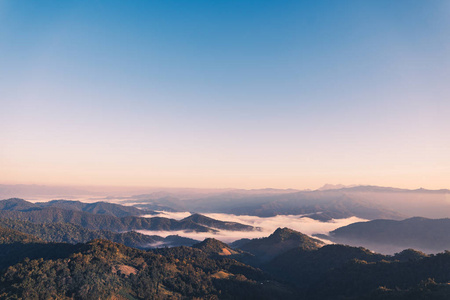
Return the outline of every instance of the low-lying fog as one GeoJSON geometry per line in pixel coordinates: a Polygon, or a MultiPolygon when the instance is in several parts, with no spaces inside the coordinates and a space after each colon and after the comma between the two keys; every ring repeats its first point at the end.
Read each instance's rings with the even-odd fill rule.
{"type": "MultiPolygon", "coordinates": [[[[202,215],[218,220],[225,221],[236,222],[261,228],[260,230],[250,231],[234,231],[220,230],[216,233],[206,232],[167,231],[159,231],[139,230],[138,232],[149,235],[157,235],[165,237],[169,235],[177,235],[199,240],[203,240],[206,238],[214,238],[229,243],[242,238],[259,238],[268,236],[280,227],[287,227],[311,236],[318,233],[325,234],[340,227],[348,225],[357,222],[364,222],[368,220],[355,217],[343,219],[335,219],[328,222],[322,222],[306,217],[301,217],[304,215],[278,215],[274,217],[270,217],[264,218],[255,216],[226,214],[220,213],[203,213],[202,215]]],[[[160,212],[156,216],[170,218],[180,220],[191,215],[189,212],[160,212]]],[[[145,217],[156,217],[153,215],[149,215],[145,217]]]]}

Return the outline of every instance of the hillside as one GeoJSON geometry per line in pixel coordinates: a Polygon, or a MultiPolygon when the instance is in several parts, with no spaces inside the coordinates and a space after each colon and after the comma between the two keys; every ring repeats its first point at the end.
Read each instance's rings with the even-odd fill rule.
{"type": "Polygon", "coordinates": [[[448,289],[440,289],[435,291],[423,290],[421,285],[430,278],[435,278],[436,285],[450,283],[450,274],[448,270],[450,266],[450,252],[442,253],[435,256],[428,256],[422,253],[409,249],[392,256],[381,255],[362,248],[340,245],[327,245],[316,250],[308,251],[296,248],[278,256],[263,267],[264,270],[270,273],[295,284],[302,292],[305,299],[385,299],[382,295],[392,297],[387,299],[421,299],[413,296],[429,294],[429,299],[446,299],[444,298],[435,298],[431,295],[446,294],[446,297],[450,296],[448,289]],[[409,298],[402,298],[406,295],[412,296],[409,298]]]}
{"type": "Polygon", "coordinates": [[[294,283],[301,288],[308,287],[319,280],[328,270],[339,267],[353,259],[363,260],[369,262],[380,261],[384,259],[389,259],[389,257],[382,255],[373,253],[367,249],[340,245],[327,245],[312,251],[310,251],[300,248],[293,248],[279,255],[265,265],[264,269],[284,279],[294,283]]]}
{"type": "Polygon", "coordinates": [[[37,237],[30,234],[23,233],[16,230],[10,228],[6,228],[1,225],[0,226],[0,244],[24,243],[38,243],[43,241],[37,237]]]}
{"type": "Polygon", "coordinates": [[[341,267],[330,270],[322,278],[320,281],[310,287],[307,294],[310,299],[335,299],[339,297],[353,299],[361,299],[361,295],[366,294],[367,299],[449,299],[450,295],[450,275],[448,271],[450,268],[450,252],[446,252],[416,260],[410,260],[406,262],[388,261],[379,261],[370,263],[363,260],[352,260],[341,267]]]}
{"type": "Polygon", "coordinates": [[[367,222],[362,222],[354,223],[344,227],[339,228],[331,232],[326,238],[334,242],[347,244],[357,246],[363,246],[372,250],[387,253],[393,253],[408,248],[412,248],[429,253],[435,253],[450,249],[450,219],[431,219],[416,217],[400,221],[392,220],[375,220],[367,222]]]}
{"type": "Polygon", "coordinates": [[[294,248],[300,248],[306,250],[313,250],[322,246],[323,242],[296,231],[286,228],[278,228],[276,231],[266,238],[254,239],[244,243],[236,243],[231,245],[237,245],[239,249],[253,254],[261,263],[269,260],[284,252],[294,248]]]}
{"type": "Polygon", "coordinates": [[[27,234],[8,228],[0,227],[0,271],[6,267],[17,263],[27,258],[31,259],[38,258],[56,258],[66,254],[72,249],[72,245],[59,243],[48,243],[32,235],[27,234]]]}
{"type": "Polygon", "coordinates": [[[0,226],[16,230],[20,232],[32,235],[48,242],[61,242],[74,244],[79,243],[84,243],[96,239],[104,239],[123,244],[130,247],[146,249],[158,246],[180,246],[182,245],[189,246],[199,242],[192,239],[175,236],[169,236],[165,238],[155,235],[151,236],[138,233],[134,231],[119,233],[103,230],[90,230],[78,225],[67,223],[44,223],[40,224],[23,221],[4,219],[0,219],[0,226]]]}
{"type": "MultiPolygon", "coordinates": [[[[82,226],[88,229],[95,230],[107,230],[115,232],[119,232],[135,230],[164,231],[175,231],[182,230],[202,232],[214,232],[217,230],[195,222],[194,219],[228,230],[237,230],[241,229],[250,230],[254,227],[232,222],[224,222],[201,216],[196,216],[179,221],[172,219],[160,217],[147,218],[134,216],[117,217],[109,214],[91,213],[80,209],[84,204],[72,201],[56,202],[63,207],[72,207],[73,209],[66,209],[50,206],[43,208],[41,204],[35,205],[21,199],[9,199],[0,201],[0,207],[6,208],[0,211],[0,218],[27,221],[35,223],[50,223],[54,222],[65,223],[70,223],[82,226]]],[[[113,210],[117,213],[119,211],[113,210]]]]}
{"type": "Polygon", "coordinates": [[[138,216],[152,214],[157,214],[153,211],[144,209],[140,209],[133,206],[127,206],[106,202],[84,203],[79,201],[59,200],[52,200],[54,201],[34,203],[37,207],[51,207],[60,208],[68,210],[74,210],[87,212],[91,213],[96,214],[108,215],[118,217],[134,216],[138,216]]]}
{"type": "Polygon", "coordinates": [[[208,238],[203,241],[199,243],[193,245],[192,248],[200,249],[201,250],[206,253],[210,255],[217,256],[233,256],[237,255],[242,254],[242,251],[233,249],[231,247],[224,243],[218,240],[210,238],[208,238]]]}
{"type": "MultiPolygon", "coordinates": [[[[86,244],[70,245],[58,256],[51,254],[44,258],[18,259],[11,261],[10,267],[0,272],[0,295],[2,299],[156,299],[166,298],[175,299],[197,298],[210,299],[226,298],[243,299],[295,299],[295,291],[285,285],[273,281],[261,271],[229,259],[213,259],[200,250],[185,247],[165,249],[155,252],[146,252],[103,240],[96,240],[86,244]]],[[[40,248],[54,254],[55,246],[66,247],[63,245],[42,243],[40,248]]],[[[35,244],[21,243],[22,249],[35,244]]],[[[17,247],[14,243],[6,246],[17,247]]],[[[8,256],[16,255],[10,251],[8,256]]]]}
{"type": "MultiPolygon", "coordinates": [[[[362,248],[340,245],[328,245],[320,247],[297,247],[282,253],[261,267],[265,272],[230,258],[241,258],[244,253],[214,239],[207,239],[191,247],[162,248],[146,251],[131,248],[105,240],[96,240],[83,244],[49,243],[11,229],[0,227],[0,298],[5,299],[156,299],[164,298],[177,299],[337,299],[447,299],[450,294],[447,284],[450,280],[450,252],[429,256],[414,250],[408,249],[393,256],[377,254],[362,248]]],[[[268,238],[274,246],[287,240],[301,240],[303,234],[287,229],[279,229],[268,238]]]]}

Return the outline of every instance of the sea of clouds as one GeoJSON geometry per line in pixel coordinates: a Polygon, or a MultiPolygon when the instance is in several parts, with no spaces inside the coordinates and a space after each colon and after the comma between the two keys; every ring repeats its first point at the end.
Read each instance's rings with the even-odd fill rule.
{"type": "MultiPolygon", "coordinates": [[[[277,229],[286,227],[303,233],[311,236],[314,234],[327,234],[331,231],[343,226],[358,222],[365,222],[369,220],[353,217],[342,219],[334,219],[328,222],[322,222],[300,215],[279,215],[272,217],[263,217],[244,215],[238,215],[219,213],[203,213],[202,215],[218,220],[233,222],[254,226],[259,228],[259,230],[249,231],[236,231],[220,230],[217,233],[207,232],[171,231],[159,231],[139,230],[138,232],[149,235],[158,235],[164,237],[171,235],[177,235],[203,241],[206,238],[213,238],[229,243],[242,238],[258,238],[267,237],[277,229]]],[[[189,212],[160,212],[156,216],[170,218],[180,220],[191,215],[189,212]]],[[[156,217],[153,215],[149,215],[145,217],[156,217]]]]}

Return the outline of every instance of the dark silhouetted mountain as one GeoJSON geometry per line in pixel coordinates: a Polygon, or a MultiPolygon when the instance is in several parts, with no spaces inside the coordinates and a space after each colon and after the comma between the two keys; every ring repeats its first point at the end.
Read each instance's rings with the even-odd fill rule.
{"type": "Polygon", "coordinates": [[[398,253],[397,253],[393,256],[393,260],[397,260],[403,262],[420,259],[426,257],[430,256],[420,251],[413,249],[406,249],[398,253]]]}
{"type": "Polygon", "coordinates": [[[163,239],[163,244],[158,245],[158,247],[172,247],[187,246],[191,246],[200,242],[197,240],[177,235],[169,235],[163,239]]]}
{"type": "Polygon", "coordinates": [[[336,211],[329,211],[324,213],[322,212],[321,212],[305,215],[304,218],[308,218],[316,220],[323,222],[327,222],[332,220],[333,219],[339,219],[346,218],[347,216],[347,214],[342,212],[336,211]]]}
{"type": "Polygon", "coordinates": [[[448,299],[450,296],[450,289],[444,287],[450,280],[450,252],[448,252],[405,262],[383,260],[374,262],[368,262],[363,260],[353,259],[341,266],[329,270],[322,276],[320,280],[309,286],[307,294],[309,299],[448,299]]]}
{"type": "MultiPolygon", "coordinates": [[[[310,252],[300,248],[293,249],[276,257],[262,268],[268,272],[295,284],[302,291],[305,299],[384,299],[379,295],[390,295],[394,298],[385,299],[404,299],[393,296],[402,297],[402,295],[416,295],[417,289],[421,282],[434,277],[437,283],[447,283],[450,279],[450,274],[448,270],[450,266],[450,252],[429,256],[416,250],[408,249],[393,256],[388,256],[371,252],[367,249],[341,245],[327,245],[310,252]],[[391,293],[393,289],[400,293],[391,293]]],[[[432,291],[431,295],[435,295],[432,291]]]]}
{"type": "MultiPolygon", "coordinates": [[[[51,243],[49,244],[38,238],[32,235],[27,234],[8,228],[0,227],[0,271],[6,267],[18,263],[26,258],[30,259],[39,258],[58,258],[65,255],[72,250],[71,245],[67,244],[51,243]]],[[[1,295],[0,298],[4,298],[1,295]]]]}
{"type": "Polygon", "coordinates": [[[215,220],[215,219],[204,216],[200,214],[192,214],[192,215],[188,217],[183,219],[182,221],[190,221],[209,227],[219,229],[234,231],[250,231],[255,229],[253,226],[241,224],[236,222],[231,222],[215,220]]]}
{"type": "Polygon", "coordinates": [[[392,220],[375,220],[367,222],[361,222],[355,223],[336,229],[330,233],[328,239],[338,243],[343,243],[356,246],[363,246],[375,251],[391,254],[407,248],[411,248],[423,251],[429,253],[435,253],[450,249],[450,219],[431,219],[415,217],[400,221],[392,220]]]}
{"type": "Polygon", "coordinates": [[[279,255],[264,266],[264,269],[284,279],[294,283],[301,288],[307,287],[319,280],[328,270],[339,267],[353,259],[363,260],[369,262],[380,261],[389,257],[379,254],[373,253],[367,249],[341,245],[326,245],[315,250],[306,250],[300,247],[291,249],[279,255]]]}
{"type": "Polygon", "coordinates": [[[279,228],[268,237],[264,238],[254,239],[240,245],[238,248],[254,255],[261,262],[267,261],[282,253],[294,248],[300,248],[306,250],[314,250],[322,246],[323,242],[291,229],[285,228],[279,228]]]}
{"type": "Polygon", "coordinates": [[[242,238],[244,239],[240,239],[233,242],[229,243],[230,247],[235,248],[239,248],[245,244],[251,241],[251,239],[247,238],[242,238]]]}

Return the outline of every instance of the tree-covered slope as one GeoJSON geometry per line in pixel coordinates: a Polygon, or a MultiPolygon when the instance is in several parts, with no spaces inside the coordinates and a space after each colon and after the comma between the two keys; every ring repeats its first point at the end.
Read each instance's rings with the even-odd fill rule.
{"type": "MultiPolygon", "coordinates": [[[[163,231],[175,231],[182,230],[202,232],[213,232],[217,231],[215,227],[228,230],[254,230],[252,226],[245,225],[233,222],[224,222],[205,217],[206,216],[195,215],[182,220],[178,220],[161,217],[154,217],[148,218],[128,215],[123,217],[117,217],[108,213],[98,213],[101,211],[96,210],[92,213],[81,209],[85,204],[74,201],[56,201],[64,208],[56,207],[52,205],[44,207],[19,199],[9,199],[0,201],[0,211],[0,218],[27,221],[35,223],[70,223],[82,226],[88,229],[95,230],[107,230],[117,232],[136,230],[163,231]]],[[[114,210],[115,214],[119,214],[118,210],[114,210]]]]}
{"type": "Polygon", "coordinates": [[[155,235],[146,235],[132,231],[120,233],[103,230],[90,230],[78,225],[67,223],[43,223],[41,224],[24,221],[5,219],[0,219],[0,226],[7,228],[13,229],[20,232],[32,235],[48,242],[62,242],[74,244],[79,243],[84,243],[96,239],[104,239],[123,244],[130,247],[146,249],[158,246],[178,246],[182,245],[189,246],[198,242],[196,240],[174,236],[169,236],[165,238],[155,235]]]}
{"type": "MultiPolygon", "coordinates": [[[[103,240],[96,240],[86,244],[68,245],[70,251],[66,251],[59,257],[24,259],[19,262],[12,262],[9,267],[0,272],[0,298],[5,299],[190,299],[194,298],[209,299],[296,299],[296,293],[287,286],[274,281],[261,271],[229,259],[213,259],[201,250],[185,247],[166,249],[154,252],[147,252],[127,247],[123,245],[103,240]]],[[[52,250],[55,244],[41,243],[42,247],[52,250]]],[[[27,243],[20,244],[26,247],[27,243]]]]}
{"type": "Polygon", "coordinates": [[[323,242],[291,229],[287,228],[277,228],[270,236],[263,238],[253,239],[243,243],[235,243],[231,245],[237,245],[237,248],[252,254],[261,262],[269,261],[271,259],[282,253],[289,251],[291,249],[299,247],[306,250],[314,250],[322,246],[323,242]]]}
{"type": "Polygon", "coordinates": [[[54,201],[34,203],[39,207],[51,207],[60,208],[68,210],[75,210],[87,212],[95,214],[109,215],[118,217],[133,216],[139,216],[149,214],[155,214],[155,212],[150,210],[143,209],[139,209],[133,206],[127,206],[106,202],[85,203],[80,201],[60,200],[52,200],[54,201]]]}

